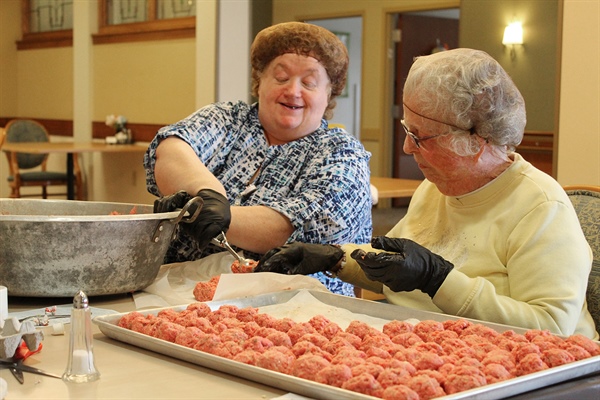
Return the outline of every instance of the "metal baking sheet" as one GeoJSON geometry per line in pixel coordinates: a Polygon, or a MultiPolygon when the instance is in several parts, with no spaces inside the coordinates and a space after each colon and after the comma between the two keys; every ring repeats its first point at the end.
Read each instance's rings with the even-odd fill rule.
{"type": "MultiPolygon", "coordinates": [[[[111,338],[149,350],[239,377],[291,392],[317,399],[377,399],[374,397],[330,386],[234,361],[145,335],[117,326],[119,319],[128,313],[120,313],[96,317],[93,322],[98,325],[102,333],[111,338]]],[[[505,398],[580,377],[600,371],[600,355],[590,358],[520,377],[441,397],[437,399],[483,399],[488,400],[505,398]]],[[[388,320],[402,320],[411,319],[444,321],[458,318],[443,314],[415,310],[390,304],[376,302],[316,291],[306,291],[320,302],[355,313],[388,320]]],[[[206,303],[214,310],[225,304],[235,305],[241,308],[250,306],[258,308],[286,303],[301,291],[285,291],[257,296],[206,303]]],[[[483,324],[501,332],[511,329],[518,333],[525,333],[525,329],[510,326],[471,320],[472,322],[483,324]]],[[[164,308],[140,311],[143,314],[156,314],[164,308]]],[[[187,304],[175,307],[166,307],[176,311],[185,309],[187,304]]]]}

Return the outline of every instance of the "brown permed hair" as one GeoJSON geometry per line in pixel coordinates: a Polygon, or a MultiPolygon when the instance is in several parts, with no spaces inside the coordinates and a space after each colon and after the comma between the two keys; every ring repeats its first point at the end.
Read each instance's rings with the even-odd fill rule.
{"type": "Polygon", "coordinates": [[[319,61],[325,69],[331,82],[331,91],[328,103],[324,113],[324,118],[329,119],[333,116],[333,110],[337,104],[335,98],[341,94],[346,84],[349,59],[346,47],[337,36],[327,29],[311,24],[300,22],[285,22],[264,29],[257,34],[250,50],[250,55],[252,70],[252,95],[258,98],[258,89],[262,74],[272,60],[286,53],[294,53],[300,55],[313,57],[319,61]]]}

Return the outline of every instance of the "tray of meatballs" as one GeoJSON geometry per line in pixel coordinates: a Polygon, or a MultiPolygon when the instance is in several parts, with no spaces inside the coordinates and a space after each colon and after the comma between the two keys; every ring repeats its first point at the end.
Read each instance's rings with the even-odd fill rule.
{"type": "Polygon", "coordinates": [[[498,399],[526,392],[600,371],[600,343],[580,335],[558,336],[545,330],[525,329],[409,309],[393,305],[309,290],[292,290],[238,299],[193,303],[186,305],[94,317],[94,322],[107,337],[209,368],[315,399],[480,399],[498,399]]]}

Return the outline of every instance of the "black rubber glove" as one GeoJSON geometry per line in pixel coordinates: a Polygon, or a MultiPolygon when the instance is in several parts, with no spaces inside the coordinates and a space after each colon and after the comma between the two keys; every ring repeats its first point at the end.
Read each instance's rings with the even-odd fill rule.
{"type": "MultiPolygon", "coordinates": [[[[231,218],[229,201],[222,195],[211,189],[203,189],[198,192],[196,196],[202,198],[203,204],[200,213],[195,220],[189,223],[184,221],[180,225],[184,233],[192,237],[198,244],[201,249],[207,246],[211,240],[222,232],[226,232],[228,230],[231,218]]],[[[171,195],[155,200],[154,205],[154,212],[168,212],[183,208],[192,197],[186,191],[179,191],[171,195]]],[[[189,215],[193,215],[196,210],[197,204],[192,204],[188,210],[189,215]]]]}
{"type": "Polygon", "coordinates": [[[337,265],[344,255],[344,251],[340,248],[333,245],[311,244],[297,242],[293,242],[271,250],[264,255],[259,262],[253,272],[274,272],[284,274],[297,274],[306,275],[324,271],[329,271],[337,265]]]}
{"type": "Polygon", "coordinates": [[[360,249],[353,251],[351,257],[357,261],[369,279],[383,283],[395,292],[410,291],[418,289],[433,297],[444,281],[449,272],[453,269],[453,264],[411,240],[399,238],[390,238],[383,236],[373,238],[371,244],[373,248],[394,252],[394,253],[383,252],[377,254],[373,252],[367,253],[360,249]]]}
{"type": "Polygon", "coordinates": [[[182,190],[170,195],[159,198],[154,201],[154,213],[171,212],[183,208],[186,203],[191,199],[191,196],[186,192],[182,190]]]}
{"type": "MultiPolygon", "coordinates": [[[[198,244],[201,249],[207,246],[211,240],[222,232],[227,232],[231,219],[230,205],[226,197],[211,189],[203,189],[198,192],[196,196],[202,198],[203,204],[200,213],[194,221],[190,223],[183,222],[181,226],[184,232],[193,238],[198,244]]],[[[195,213],[195,207],[193,204],[189,209],[190,216],[195,213]]]]}

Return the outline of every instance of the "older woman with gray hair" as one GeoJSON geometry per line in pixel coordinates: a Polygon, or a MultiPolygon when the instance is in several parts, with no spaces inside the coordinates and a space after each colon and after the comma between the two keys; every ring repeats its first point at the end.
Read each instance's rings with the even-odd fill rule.
{"type": "Polygon", "coordinates": [[[514,151],[523,137],[526,120],[524,100],[511,79],[498,63],[485,52],[468,49],[457,49],[417,58],[408,75],[404,89],[404,118],[402,122],[407,135],[403,151],[412,155],[426,178],[414,194],[405,217],[383,237],[374,237],[370,245],[345,244],[340,248],[333,246],[290,244],[273,250],[264,256],[256,270],[303,274],[324,270],[360,287],[384,294],[389,302],[413,308],[534,329],[546,329],[564,335],[579,333],[592,338],[599,337],[584,299],[592,260],[591,250],[583,234],[571,202],[562,188],[554,179],[533,166],[514,151]]]}

